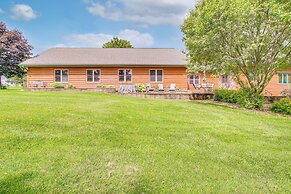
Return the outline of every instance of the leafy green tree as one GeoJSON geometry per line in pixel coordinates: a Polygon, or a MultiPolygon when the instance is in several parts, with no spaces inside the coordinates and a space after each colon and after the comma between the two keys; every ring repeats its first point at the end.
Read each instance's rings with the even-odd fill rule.
{"type": "Polygon", "coordinates": [[[16,76],[14,76],[9,78],[8,77],[7,82],[11,84],[19,86],[17,85],[19,85],[23,86],[26,82],[27,81],[27,77],[25,76],[20,77],[16,76]]]}
{"type": "MultiPolygon", "coordinates": [[[[23,36],[21,32],[17,30],[8,30],[5,24],[1,22],[0,23],[0,77],[3,75],[9,78],[15,76],[21,77],[26,73],[24,68],[18,65],[22,62],[27,59],[32,55],[31,51],[33,47],[32,46],[28,44],[28,42],[23,36]]],[[[1,85],[1,78],[0,80],[0,87],[1,85]]]]}
{"type": "Polygon", "coordinates": [[[102,45],[104,46],[101,47],[106,48],[133,48],[133,47],[130,42],[130,41],[122,39],[120,39],[117,37],[112,37],[114,38],[110,41],[102,45]]]}
{"type": "Polygon", "coordinates": [[[187,54],[190,65],[187,71],[198,71],[204,68],[206,63],[211,69],[211,71],[217,74],[227,73],[233,75],[239,85],[243,88],[250,89],[255,94],[261,94],[275,73],[282,68],[291,68],[291,62],[290,58],[291,48],[291,1],[285,0],[201,0],[186,18],[181,28],[184,35],[183,40],[187,49],[187,54]]]}

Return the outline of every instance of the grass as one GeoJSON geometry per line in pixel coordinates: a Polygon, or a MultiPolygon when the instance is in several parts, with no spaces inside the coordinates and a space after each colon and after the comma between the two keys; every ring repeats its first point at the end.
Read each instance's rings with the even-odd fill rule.
{"type": "Polygon", "coordinates": [[[33,93],[10,89],[0,92],[0,193],[134,193],[268,193],[272,192],[281,193],[288,193],[291,189],[291,137],[291,119],[255,113],[221,106],[184,101],[156,100],[92,93],[33,93]]]}

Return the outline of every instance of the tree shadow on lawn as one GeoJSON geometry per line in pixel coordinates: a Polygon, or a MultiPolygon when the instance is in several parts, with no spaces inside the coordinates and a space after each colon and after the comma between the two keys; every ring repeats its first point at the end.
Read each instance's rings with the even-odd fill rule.
{"type": "Polygon", "coordinates": [[[129,193],[154,193],[154,192],[157,188],[155,189],[152,184],[155,182],[150,183],[152,182],[151,181],[143,178],[139,178],[138,180],[134,181],[134,182],[131,189],[130,189],[129,193]]]}
{"type": "Polygon", "coordinates": [[[16,176],[8,176],[3,179],[0,180],[0,193],[37,193],[27,184],[29,181],[29,180],[36,176],[34,173],[30,172],[26,172],[16,176]]]}

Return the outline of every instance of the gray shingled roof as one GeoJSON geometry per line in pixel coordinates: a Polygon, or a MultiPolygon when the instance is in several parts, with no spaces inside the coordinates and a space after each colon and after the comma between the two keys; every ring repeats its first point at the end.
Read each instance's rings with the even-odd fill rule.
{"type": "Polygon", "coordinates": [[[52,48],[42,53],[38,56],[30,59],[20,64],[26,66],[46,66],[44,65],[52,66],[65,65],[69,66],[76,65],[171,65],[184,66],[187,64],[186,57],[182,52],[176,49],[161,49],[151,48],[139,49],[135,48],[131,49],[123,48],[108,48],[104,49],[100,48],[52,48]]]}

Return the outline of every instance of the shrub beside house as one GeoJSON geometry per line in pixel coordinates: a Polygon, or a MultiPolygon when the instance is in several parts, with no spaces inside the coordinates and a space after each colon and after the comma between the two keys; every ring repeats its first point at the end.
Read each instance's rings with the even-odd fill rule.
{"type": "Polygon", "coordinates": [[[280,100],[280,101],[273,103],[271,109],[273,112],[282,114],[291,115],[291,99],[289,98],[284,98],[280,100]]]}

